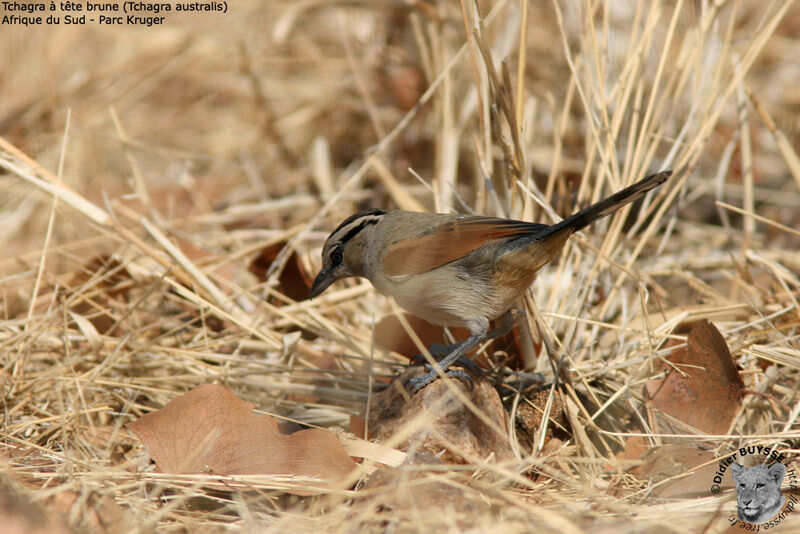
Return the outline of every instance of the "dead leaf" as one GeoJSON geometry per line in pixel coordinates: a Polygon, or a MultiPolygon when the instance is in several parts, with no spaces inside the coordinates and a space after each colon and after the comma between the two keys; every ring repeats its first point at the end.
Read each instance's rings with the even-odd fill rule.
{"type": "MultiPolygon", "coordinates": [[[[278,278],[279,282],[276,290],[295,301],[302,301],[308,298],[312,282],[312,278],[303,266],[297,253],[292,251],[283,269],[278,278]]],[[[266,281],[266,276],[270,267],[286,244],[285,240],[264,248],[249,265],[248,270],[262,282],[266,281]]],[[[275,301],[276,305],[283,305],[284,302],[275,301]]]]}
{"type": "MultiPolygon", "coordinates": [[[[639,461],[653,447],[651,443],[646,437],[640,436],[632,436],[625,439],[623,450],[617,453],[614,457],[619,461],[625,463],[639,461]]],[[[641,465],[637,465],[625,470],[636,475],[641,474],[641,465]]],[[[612,470],[613,466],[609,464],[608,471],[612,470]]]]}
{"type": "Polygon", "coordinates": [[[14,479],[7,473],[0,473],[0,531],[4,534],[67,534],[71,531],[51,516],[41,504],[35,501],[31,494],[27,491],[14,479]]]}
{"type": "Polygon", "coordinates": [[[366,421],[360,416],[355,414],[351,414],[349,422],[349,431],[353,434],[358,438],[363,439],[367,439],[366,432],[366,421]]]}
{"type": "MultiPolygon", "coordinates": [[[[645,386],[645,395],[649,397],[654,408],[708,434],[722,434],[728,431],[733,418],[737,412],[743,396],[743,383],[737,371],[724,338],[712,323],[704,320],[692,326],[686,347],[674,350],[668,359],[677,369],[669,366],[668,375],[661,379],[649,381],[645,386]]],[[[642,436],[632,436],[626,440],[623,450],[615,456],[619,461],[644,460],[642,464],[628,471],[657,482],[669,476],[685,473],[709,459],[709,452],[697,449],[696,443],[674,442],[654,448],[649,440],[642,436]]],[[[708,490],[713,473],[707,466],[686,478],[680,478],[655,489],[654,494],[666,497],[708,490]]]]}
{"type": "MultiPolygon", "coordinates": [[[[632,468],[625,470],[630,474],[650,482],[652,486],[650,494],[655,497],[666,498],[691,498],[710,495],[710,490],[719,462],[715,461],[713,452],[702,443],[685,441],[653,446],[644,436],[632,436],[626,440],[624,450],[616,455],[616,459],[623,462],[637,462],[632,468]]],[[[732,487],[728,480],[721,488],[724,490],[732,487]]]]}
{"type": "MultiPolygon", "coordinates": [[[[120,261],[109,256],[98,256],[87,263],[72,278],[69,285],[76,293],[74,304],[70,307],[70,311],[79,317],[84,318],[94,327],[96,333],[105,334],[111,334],[110,330],[117,320],[108,311],[116,301],[125,301],[128,293],[133,284],[131,274],[120,261]]],[[[85,324],[77,322],[78,328],[85,330],[85,324]]]]}
{"type": "Polygon", "coordinates": [[[664,498],[685,498],[709,495],[715,472],[718,467],[712,451],[701,447],[694,443],[673,443],[649,449],[643,457],[644,462],[641,468],[641,474],[657,485],[650,494],[664,498]]]}
{"type": "Polygon", "coordinates": [[[721,333],[709,321],[705,320],[696,324],[689,333],[688,346],[674,351],[667,359],[679,369],[671,368],[663,379],[649,381],[645,387],[645,393],[652,401],[652,405],[659,410],[709,434],[723,434],[727,431],[743,399],[743,383],[736,368],[727,345],[721,333]]]}
{"type": "MultiPolygon", "coordinates": [[[[207,383],[171,401],[161,410],[148,414],[129,424],[128,428],[142,441],[160,471],[167,473],[208,473],[222,475],[280,475],[313,477],[319,480],[317,486],[325,487],[343,480],[356,466],[332,431],[321,429],[305,429],[288,435],[280,434],[277,420],[269,416],[254,413],[252,405],[240,399],[224,386],[207,383]]],[[[309,488],[305,483],[302,488],[290,493],[307,494],[309,488]]]]}
{"type": "Polygon", "coordinates": [[[419,100],[424,89],[424,75],[420,69],[415,66],[408,64],[403,65],[390,65],[385,68],[383,72],[383,76],[379,78],[384,86],[393,97],[395,104],[401,108],[404,112],[410,110],[419,100]]]}

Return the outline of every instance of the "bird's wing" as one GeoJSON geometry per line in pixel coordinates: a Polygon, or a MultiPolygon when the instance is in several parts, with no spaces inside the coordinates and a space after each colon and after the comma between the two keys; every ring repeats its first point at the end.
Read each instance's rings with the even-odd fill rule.
{"type": "Polygon", "coordinates": [[[496,241],[513,239],[537,234],[548,228],[548,225],[506,219],[477,217],[465,217],[441,223],[429,232],[395,242],[389,246],[383,259],[384,273],[389,276],[403,276],[423,273],[463,258],[482,246],[496,241]]]}

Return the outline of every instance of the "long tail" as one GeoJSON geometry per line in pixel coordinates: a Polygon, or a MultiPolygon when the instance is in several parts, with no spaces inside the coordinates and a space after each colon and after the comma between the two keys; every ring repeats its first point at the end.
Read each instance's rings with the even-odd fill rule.
{"type": "Polygon", "coordinates": [[[588,225],[598,219],[610,214],[624,206],[637,200],[642,197],[649,191],[665,182],[672,174],[671,169],[651,175],[636,183],[623,189],[612,195],[572,215],[558,223],[550,227],[548,234],[552,235],[566,229],[576,231],[588,225]]]}

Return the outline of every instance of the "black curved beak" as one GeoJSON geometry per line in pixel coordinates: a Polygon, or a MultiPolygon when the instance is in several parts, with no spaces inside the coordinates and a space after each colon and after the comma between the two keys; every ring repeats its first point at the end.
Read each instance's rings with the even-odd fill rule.
{"type": "Polygon", "coordinates": [[[310,289],[309,298],[315,298],[331,285],[336,279],[332,274],[323,269],[318,274],[312,284],[310,289]]]}

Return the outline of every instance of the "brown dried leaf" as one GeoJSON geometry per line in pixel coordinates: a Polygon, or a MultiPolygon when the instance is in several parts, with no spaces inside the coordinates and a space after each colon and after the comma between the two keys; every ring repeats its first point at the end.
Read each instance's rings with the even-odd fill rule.
{"type": "Polygon", "coordinates": [[[668,498],[704,496],[708,494],[717,465],[714,461],[714,455],[712,451],[698,447],[697,443],[673,443],[650,449],[643,457],[644,463],[641,468],[641,473],[654,483],[660,483],[652,491],[651,495],[668,498]]]}
{"type": "Polygon", "coordinates": [[[383,75],[380,79],[384,86],[392,96],[395,104],[400,107],[403,111],[408,111],[418,102],[424,90],[424,75],[420,69],[410,64],[404,65],[389,65],[384,71],[383,75]]]}
{"type": "Polygon", "coordinates": [[[69,534],[71,531],[56,519],[21,486],[9,473],[0,472],[0,531],[4,534],[69,534]]]}
{"type": "MultiPolygon", "coordinates": [[[[622,450],[615,455],[616,459],[622,462],[631,462],[640,460],[652,447],[650,441],[646,438],[642,436],[631,436],[626,439],[622,450]]],[[[636,475],[641,474],[641,464],[625,470],[636,475]]],[[[612,465],[608,465],[608,470],[612,469],[612,465]]]]}
{"type": "Polygon", "coordinates": [[[349,422],[349,431],[353,434],[358,438],[363,439],[369,439],[366,435],[366,422],[363,417],[355,414],[351,414],[349,422]]]}
{"type": "MultiPolygon", "coordinates": [[[[311,276],[305,270],[297,254],[293,251],[286,262],[284,268],[279,277],[279,283],[276,289],[279,292],[296,301],[301,301],[308,298],[312,280],[311,276]]],[[[280,252],[287,245],[285,240],[264,248],[249,265],[248,270],[262,282],[266,281],[266,274],[280,252]]]]}
{"type": "Polygon", "coordinates": [[[743,383],[736,368],[727,345],[720,332],[709,321],[705,320],[696,324],[690,332],[687,347],[673,351],[668,360],[682,371],[672,368],[663,379],[649,381],[645,387],[645,394],[652,399],[652,405],[663,412],[709,434],[722,434],[728,431],[729,426],[739,407],[743,396],[743,383]]]}
{"type": "MultiPolygon", "coordinates": [[[[128,293],[133,283],[131,274],[120,261],[109,256],[97,256],[87,263],[72,278],[69,285],[78,293],[74,303],[69,310],[81,318],[85,317],[99,334],[111,334],[110,330],[117,320],[107,312],[115,301],[126,301],[128,293]],[[90,287],[85,286],[92,283],[90,287]]],[[[79,328],[81,324],[76,321],[79,328]]]]}
{"type": "MultiPolygon", "coordinates": [[[[627,472],[651,483],[651,496],[664,498],[689,498],[708,495],[718,466],[714,459],[714,453],[697,442],[677,442],[653,447],[651,443],[644,436],[631,436],[626,441],[624,450],[616,455],[617,460],[639,462],[627,472]]],[[[724,484],[723,489],[731,488],[730,484],[724,484]]]]}
{"type": "MultiPolygon", "coordinates": [[[[316,477],[323,486],[342,480],[356,467],[333,432],[323,429],[306,429],[287,435],[280,433],[276,418],[254,413],[252,405],[242,400],[221,385],[207,384],[171,401],[161,410],[148,414],[129,424],[128,428],[141,440],[161,471],[168,473],[210,473],[222,475],[282,475],[316,477]]],[[[295,493],[307,493],[309,488],[305,485],[295,493]]]]}

